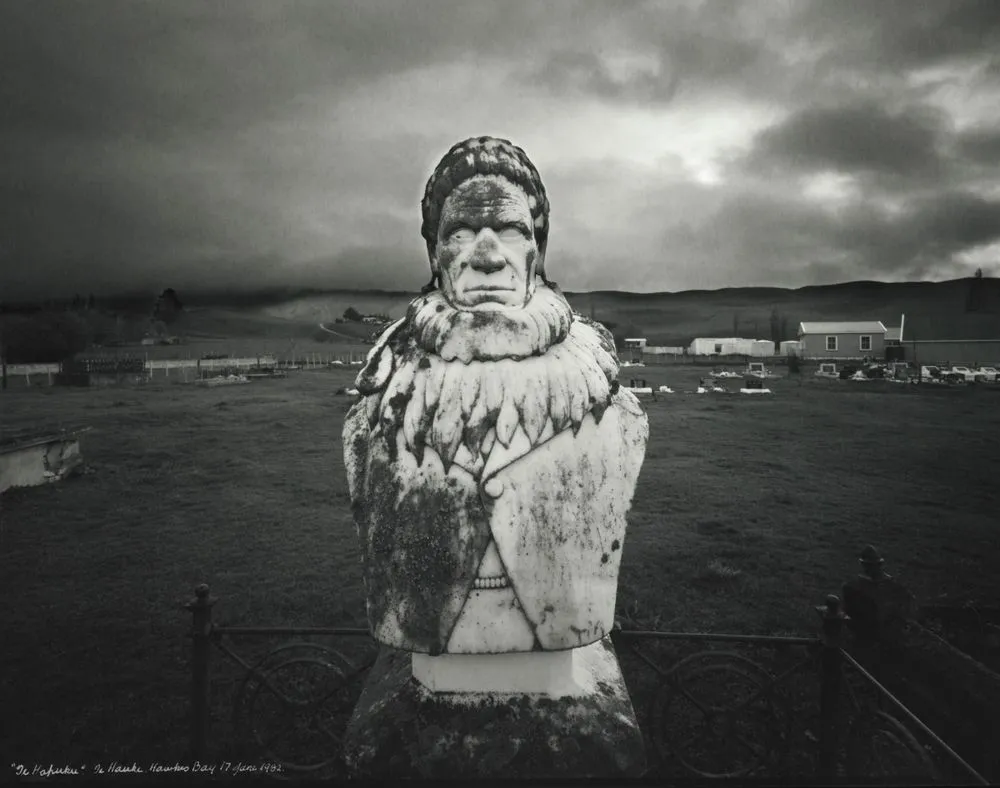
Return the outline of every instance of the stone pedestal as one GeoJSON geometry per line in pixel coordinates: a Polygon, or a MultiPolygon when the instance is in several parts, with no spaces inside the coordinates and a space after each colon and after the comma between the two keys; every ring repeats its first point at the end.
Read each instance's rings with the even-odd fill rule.
{"type": "Polygon", "coordinates": [[[430,657],[383,647],[347,728],[344,745],[346,763],[353,776],[368,778],[503,779],[618,777],[638,777],[646,770],[642,738],[609,636],[588,646],[567,651],[492,655],[449,655],[430,657]],[[514,684],[532,691],[503,691],[514,684]]]}

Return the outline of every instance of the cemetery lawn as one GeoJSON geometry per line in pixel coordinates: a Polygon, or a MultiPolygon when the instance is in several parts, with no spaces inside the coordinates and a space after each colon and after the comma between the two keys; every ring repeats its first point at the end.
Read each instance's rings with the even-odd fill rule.
{"type": "MultiPolygon", "coordinates": [[[[88,473],[54,485],[5,492],[0,511],[0,588],[4,646],[0,653],[0,706],[4,731],[0,752],[6,764],[182,763],[188,760],[189,614],[180,608],[198,583],[208,582],[216,598],[215,620],[230,625],[365,626],[359,551],[348,504],[340,432],[350,400],[333,392],[353,379],[351,370],[323,370],[217,389],[161,382],[143,388],[10,390],[0,395],[3,428],[90,426],[81,443],[88,473]]],[[[953,389],[806,379],[772,381],[773,397],[684,395],[707,370],[677,367],[643,370],[652,385],[668,384],[679,393],[647,401],[651,436],[625,540],[618,598],[619,611],[641,626],[672,630],[813,635],[818,623],[814,607],[856,574],[858,552],[870,541],[884,553],[887,568],[923,602],[972,600],[1000,605],[1000,481],[1000,386],[953,389]]],[[[217,693],[216,744],[226,735],[226,686],[217,693]]],[[[212,654],[217,675],[231,675],[219,652],[212,654]]]]}

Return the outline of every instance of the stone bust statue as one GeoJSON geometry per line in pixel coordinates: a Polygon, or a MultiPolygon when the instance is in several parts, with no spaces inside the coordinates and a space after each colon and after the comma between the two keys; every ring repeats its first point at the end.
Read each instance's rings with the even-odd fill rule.
{"type": "Polygon", "coordinates": [[[647,419],[635,397],[617,384],[618,362],[612,337],[603,326],[574,313],[556,284],[546,278],[549,203],[539,175],[523,150],[502,139],[478,136],[453,145],[429,178],[422,203],[422,223],[433,279],[402,317],[381,333],[356,381],[361,398],[347,415],[343,434],[350,498],[361,544],[368,616],[374,637],[384,645],[422,654],[492,654],[573,649],[601,640],[612,626],[626,520],[649,435],[647,419]]]}

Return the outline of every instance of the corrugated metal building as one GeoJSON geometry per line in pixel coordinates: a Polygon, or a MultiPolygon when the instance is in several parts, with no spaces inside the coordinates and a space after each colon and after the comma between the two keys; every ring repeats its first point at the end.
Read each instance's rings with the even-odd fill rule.
{"type": "Polygon", "coordinates": [[[902,345],[906,360],[920,365],[941,365],[950,364],[1000,366],[1000,339],[984,339],[982,340],[904,340],[902,345]]]}

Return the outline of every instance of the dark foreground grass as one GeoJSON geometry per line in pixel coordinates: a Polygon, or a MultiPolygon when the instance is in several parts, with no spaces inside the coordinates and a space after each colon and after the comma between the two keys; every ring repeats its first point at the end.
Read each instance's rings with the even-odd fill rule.
{"type": "MultiPolygon", "coordinates": [[[[0,399],[4,428],[91,425],[81,444],[90,472],[56,485],[4,493],[0,537],[0,586],[4,648],[0,652],[0,708],[3,714],[2,763],[184,762],[188,757],[189,615],[179,608],[197,583],[208,582],[219,599],[215,619],[231,625],[365,626],[359,552],[348,506],[339,430],[350,401],[333,393],[353,372],[300,372],[286,378],[211,390],[161,383],[137,389],[8,391],[0,399]]],[[[807,379],[773,381],[774,397],[668,395],[647,403],[652,435],[637,492],[620,575],[619,611],[661,630],[812,634],[818,629],[814,606],[857,572],[857,553],[869,541],[881,548],[891,571],[921,598],[970,599],[1000,605],[997,470],[1000,465],[1000,391],[983,387],[949,390],[807,379]]],[[[668,368],[645,374],[651,383],[690,391],[704,369],[668,368]]]]}

